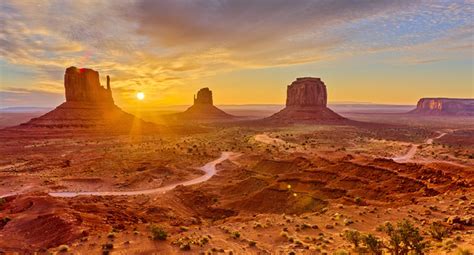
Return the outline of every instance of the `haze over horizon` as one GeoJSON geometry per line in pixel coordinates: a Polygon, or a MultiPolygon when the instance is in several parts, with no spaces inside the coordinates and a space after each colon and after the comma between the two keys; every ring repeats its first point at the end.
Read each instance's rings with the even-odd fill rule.
{"type": "Polygon", "coordinates": [[[111,76],[113,95],[117,104],[125,108],[191,105],[193,95],[202,87],[212,88],[216,105],[271,104],[284,104],[287,85],[298,77],[309,76],[320,77],[326,83],[330,102],[363,102],[414,105],[420,97],[474,97],[473,56],[474,22],[472,1],[365,1],[359,4],[352,1],[266,0],[252,1],[171,1],[134,0],[128,1],[7,1],[0,2],[0,107],[28,106],[53,107],[64,101],[63,77],[65,68],[72,66],[92,68],[99,71],[104,86],[106,74],[111,76]],[[135,96],[140,91],[146,95],[143,101],[138,101],[135,96]]]}

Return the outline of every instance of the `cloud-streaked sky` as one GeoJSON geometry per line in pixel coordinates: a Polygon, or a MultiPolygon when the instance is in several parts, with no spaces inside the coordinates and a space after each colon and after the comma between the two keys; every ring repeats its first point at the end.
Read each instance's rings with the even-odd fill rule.
{"type": "Polygon", "coordinates": [[[99,70],[103,80],[108,73],[112,78],[112,87],[115,100],[122,107],[150,106],[190,104],[194,93],[201,87],[210,87],[214,92],[214,101],[218,104],[284,103],[286,86],[297,77],[306,76],[322,77],[328,87],[329,102],[343,101],[406,104],[415,104],[419,97],[474,97],[474,1],[353,0],[91,0],[2,0],[0,6],[0,107],[15,106],[54,106],[64,101],[63,76],[65,68],[71,65],[99,70]],[[136,91],[144,91],[147,100],[138,103],[135,98],[136,91]]]}

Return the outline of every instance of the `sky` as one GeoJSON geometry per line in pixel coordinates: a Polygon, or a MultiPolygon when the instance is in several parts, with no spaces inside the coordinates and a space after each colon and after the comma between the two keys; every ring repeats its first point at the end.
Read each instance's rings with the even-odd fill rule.
{"type": "Polygon", "coordinates": [[[474,1],[362,0],[87,0],[1,0],[0,8],[0,107],[25,106],[53,107],[64,101],[63,75],[66,68],[70,66],[91,68],[100,72],[102,85],[110,74],[114,100],[123,108],[189,105],[198,89],[206,86],[213,90],[215,104],[285,104],[286,86],[298,77],[319,77],[326,83],[329,103],[350,102],[414,105],[420,97],[474,97],[474,1]],[[142,102],[135,97],[139,91],[146,95],[142,102]]]}

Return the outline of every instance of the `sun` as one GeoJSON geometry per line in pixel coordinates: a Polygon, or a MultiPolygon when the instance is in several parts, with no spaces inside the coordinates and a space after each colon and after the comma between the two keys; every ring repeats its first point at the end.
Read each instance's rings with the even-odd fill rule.
{"type": "Polygon", "coordinates": [[[145,94],[142,92],[138,92],[136,95],[137,99],[139,100],[143,100],[145,98],[145,94]]]}

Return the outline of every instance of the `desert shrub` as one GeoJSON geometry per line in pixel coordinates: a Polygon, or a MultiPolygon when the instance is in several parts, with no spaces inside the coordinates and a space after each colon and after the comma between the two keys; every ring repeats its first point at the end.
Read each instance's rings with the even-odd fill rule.
{"type": "Polygon", "coordinates": [[[372,254],[379,255],[383,254],[382,253],[382,250],[383,244],[381,240],[375,236],[371,234],[367,234],[362,237],[362,241],[366,247],[370,250],[372,254]]]}
{"type": "Polygon", "coordinates": [[[389,240],[387,246],[391,253],[395,255],[400,255],[407,254],[410,252],[414,254],[423,254],[425,249],[427,248],[427,243],[423,241],[424,239],[419,232],[419,229],[411,224],[408,220],[404,220],[397,223],[396,227],[390,223],[386,223],[384,227],[384,232],[389,236],[389,240]]]}
{"type": "Polygon", "coordinates": [[[152,239],[155,240],[166,240],[168,236],[167,232],[161,227],[159,226],[152,225],[150,228],[150,230],[152,235],[152,239]]]}
{"type": "Polygon", "coordinates": [[[60,245],[58,249],[60,253],[61,252],[65,252],[69,251],[69,246],[64,244],[62,245],[60,245]]]}
{"type": "Polygon", "coordinates": [[[442,241],[444,237],[447,237],[449,233],[448,234],[448,229],[440,223],[438,222],[433,222],[430,227],[429,232],[432,238],[438,241],[442,241]]]}
{"type": "Polygon", "coordinates": [[[355,248],[359,247],[359,244],[361,240],[361,236],[360,232],[359,232],[355,230],[346,230],[345,232],[344,230],[343,236],[346,240],[353,244],[355,248]]]}
{"type": "Polygon", "coordinates": [[[191,246],[190,243],[184,243],[180,245],[180,250],[186,251],[191,250],[191,246]]]}
{"type": "Polygon", "coordinates": [[[455,255],[473,255],[473,251],[472,253],[469,249],[458,248],[455,253],[455,255]]]}
{"type": "Polygon", "coordinates": [[[110,250],[114,248],[114,247],[113,243],[107,242],[106,244],[102,245],[102,250],[110,250]]]}
{"type": "Polygon", "coordinates": [[[332,254],[335,255],[349,255],[351,254],[347,251],[343,249],[340,249],[336,251],[332,254]]]}
{"type": "Polygon", "coordinates": [[[10,221],[11,221],[11,218],[7,217],[3,217],[0,221],[0,224],[5,225],[10,221]]]}
{"type": "Polygon", "coordinates": [[[360,197],[355,197],[354,200],[355,203],[359,205],[362,203],[362,198],[360,197]]]}
{"type": "Polygon", "coordinates": [[[235,232],[231,232],[233,233],[231,234],[234,239],[236,239],[240,238],[240,232],[236,231],[233,231],[235,232]]]}

